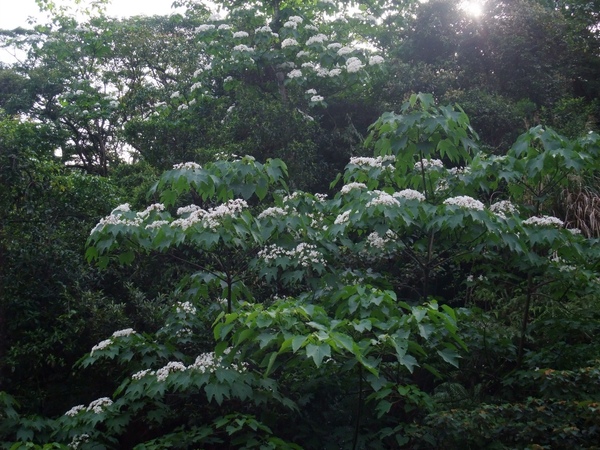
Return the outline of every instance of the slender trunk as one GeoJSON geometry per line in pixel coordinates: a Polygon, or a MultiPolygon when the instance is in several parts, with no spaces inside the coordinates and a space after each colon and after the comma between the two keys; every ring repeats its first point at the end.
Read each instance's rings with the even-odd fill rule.
{"type": "Polygon", "coordinates": [[[529,273],[527,281],[527,291],[525,303],[524,307],[523,318],[521,326],[521,330],[518,350],[517,361],[517,368],[521,366],[522,362],[525,343],[527,326],[529,319],[529,312],[532,298],[533,294],[533,276],[529,273]]]}

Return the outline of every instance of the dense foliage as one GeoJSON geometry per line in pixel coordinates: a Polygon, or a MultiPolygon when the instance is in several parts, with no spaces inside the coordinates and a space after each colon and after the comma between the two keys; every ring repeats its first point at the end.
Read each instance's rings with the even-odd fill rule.
{"type": "Polygon", "coordinates": [[[471,16],[457,1],[287,1],[217,2],[218,9],[193,1],[177,1],[187,12],[166,17],[109,18],[96,1],[83,18],[50,2],[38,1],[52,19],[33,29],[2,30],[2,44],[25,52],[24,60],[0,67],[0,375],[0,446],[4,448],[138,448],[382,449],[403,448],[595,448],[600,440],[599,331],[600,198],[596,181],[600,163],[599,104],[600,40],[596,2],[552,2],[525,0],[486,3],[482,16],[471,16]]]}

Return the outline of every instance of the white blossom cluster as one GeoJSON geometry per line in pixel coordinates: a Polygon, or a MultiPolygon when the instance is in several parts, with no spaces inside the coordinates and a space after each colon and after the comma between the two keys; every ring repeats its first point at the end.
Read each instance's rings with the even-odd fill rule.
{"type": "Polygon", "coordinates": [[[176,307],[176,312],[178,313],[182,313],[192,315],[196,315],[197,311],[194,305],[190,302],[186,301],[187,302],[177,302],[176,307]]]}
{"type": "Polygon", "coordinates": [[[324,102],[324,97],[319,95],[315,95],[313,96],[312,96],[310,101],[314,103],[324,102]]]}
{"type": "Polygon", "coordinates": [[[187,206],[178,208],[177,211],[177,215],[179,216],[197,211],[201,209],[199,206],[193,204],[187,206]]]}
{"type": "Polygon", "coordinates": [[[137,216],[144,219],[148,217],[152,211],[155,211],[160,212],[165,210],[165,208],[164,204],[160,203],[156,203],[147,207],[144,211],[140,212],[137,213],[137,216]]]}
{"type": "MultiPolygon", "coordinates": [[[[338,55],[341,56],[349,54],[355,51],[356,49],[348,46],[342,47],[341,44],[337,44],[338,45],[340,46],[339,50],[337,52],[338,55]]],[[[336,44],[331,44],[327,47],[329,48],[336,44]]]]}
{"type": "Polygon", "coordinates": [[[84,444],[88,442],[89,442],[90,435],[83,433],[85,434],[78,435],[73,437],[72,441],[68,444],[68,447],[75,450],[78,449],[84,444]]]}
{"type": "Polygon", "coordinates": [[[203,24],[197,27],[196,26],[195,32],[200,33],[208,31],[215,29],[215,25],[213,24],[203,24]]]}
{"type": "Polygon", "coordinates": [[[306,45],[310,45],[318,43],[323,44],[328,38],[326,35],[322,34],[318,34],[311,37],[306,41],[306,45]]]}
{"type": "Polygon", "coordinates": [[[566,263],[566,261],[555,253],[551,259],[550,260],[553,264],[557,266],[560,272],[571,272],[577,269],[576,268],[576,267],[572,265],[566,263]]]}
{"type": "Polygon", "coordinates": [[[374,65],[378,65],[384,63],[384,59],[382,56],[378,55],[374,55],[369,57],[369,65],[373,66],[374,65]]]}
{"type": "Polygon", "coordinates": [[[125,337],[130,336],[137,333],[136,332],[136,331],[131,328],[127,328],[122,330],[116,331],[112,334],[112,337],[116,338],[121,337],[125,337]]]}
{"type": "Polygon", "coordinates": [[[254,52],[254,48],[248,47],[248,46],[244,44],[240,44],[233,47],[233,51],[246,52],[250,53],[254,52]]]}
{"type": "Polygon", "coordinates": [[[200,208],[193,208],[192,205],[186,207],[191,211],[187,218],[182,218],[174,220],[171,224],[172,227],[180,227],[184,230],[198,223],[202,223],[207,228],[216,229],[223,218],[228,216],[232,216],[240,212],[244,209],[248,207],[247,203],[241,199],[236,199],[234,200],[230,200],[226,203],[210,209],[207,211],[200,208]]]}
{"type": "Polygon", "coordinates": [[[347,210],[337,216],[334,222],[334,224],[341,224],[348,223],[349,221],[349,217],[351,213],[351,210],[347,210]]]}
{"type": "Polygon", "coordinates": [[[200,170],[202,169],[201,165],[198,164],[194,162],[187,162],[183,163],[174,164],[173,169],[178,170],[184,169],[185,170],[200,170]]]}
{"type": "Polygon", "coordinates": [[[443,168],[444,166],[442,161],[438,159],[423,159],[419,162],[415,163],[414,168],[414,170],[421,171],[422,169],[427,170],[434,168],[443,168]]]}
{"type": "Polygon", "coordinates": [[[356,57],[350,57],[346,62],[346,70],[350,73],[355,73],[360,71],[364,66],[364,65],[360,59],[356,57]]]}
{"type": "Polygon", "coordinates": [[[105,349],[113,343],[112,339],[109,338],[109,339],[104,340],[97,344],[92,347],[91,354],[93,354],[95,350],[96,351],[105,349]]]}
{"type": "Polygon", "coordinates": [[[327,49],[330,49],[335,50],[340,49],[342,46],[342,44],[340,43],[332,43],[327,45],[327,49]]]}
{"type": "Polygon", "coordinates": [[[97,414],[101,413],[107,407],[113,404],[112,400],[110,398],[104,397],[93,401],[90,403],[86,410],[88,411],[92,411],[97,414]]]}
{"type": "Polygon", "coordinates": [[[281,43],[281,47],[284,48],[292,46],[297,46],[299,45],[297,41],[295,39],[291,38],[287,38],[282,41],[281,43]]]}
{"type": "Polygon", "coordinates": [[[399,206],[400,204],[398,200],[393,196],[383,191],[376,190],[372,192],[377,195],[369,201],[366,205],[367,209],[369,207],[381,205],[386,206],[399,206]]]}
{"type": "Polygon", "coordinates": [[[390,162],[394,163],[396,159],[394,155],[388,155],[384,156],[379,156],[374,158],[372,157],[350,157],[350,164],[361,166],[376,167],[382,168],[385,162],[390,162]]]}
{"type": "Polygon", "coordinates": [[[268,263],[278,258],[285,257],[289,257],[303,267],[308,267],[317,264],[325,265],[325,260],[322,254],[317,249],[316,245],[305,243],[299,243],[296,247],[290,250],[280,247],[275,244],[269,245],[258,252],[258,257],[268,263]]]}
{"type": "Polygon", "coordinates": [[[131,226],[135,227],[141,225],[142,219],[139,217],[132,219],[125,218],[115,214],[122,211],[117,208],[111,214],[100,220],[90,233],[91,234],[102,229],[107,225],[122,225],[131,226]]]}
{"type": "Polygon", "coordinates": [[[420,192],[412,189],[405,189],[394,193],[393,196],[395,198],[400,198],[410,200],[426,201],[426,197],[420,192]]]}
{"type": "Polygon", "coordinates": [[[65,413],[65,416],[73,417],[79,413],[81,411],[85,410],[85,406],[83,405],[78,405],[73,407],[65,413]]]}
{"type": "Polygon", "coordinates": [[[245,38],[249,36],[249,35],[247,32],[243,31],[238,31],[233,33],[233,38],[245,38]]]}
{"type": "Polygon", "coordinates": [[[293,70],[287,74],[287,77],[291,79],[303,77],[302,71],[298,69],[295,69],[293,70]]]}
{"type": "Polygon", "coordinates": [[[469,196],[458,196],[456,197],[452,197],[447,199],[442,203],[445,205],[451,205],[456,206],[467,209],[478,210],[483,210],[485,205],[481,202],[469,196]]]}
{"type": "Polygon", "coordinates": [[[151,230],[156,229],[169,224],[169,221],[165,220],[157,220],[145,226],[146,231],[147,230],[151,230]]]}
{"type": "Polygon", "coordinates": [[[562,220],[556,217],[552,216],[548,216],[544,215],[545,216],[533,216],[523,221],[523,225],[546,226],[556,226],[561,227],[564,225],[562,220]]]}
{"type": "Polygon", "coordinates": [[[341,188],[340,193],[343,195],[347,194],[353,190],[358,190],[367,189],[367,188],[366,184],[357,182],[352,182],[345,185],[341,188]]]}
{"type": "Polygon", "coordinates": [[[494,213],[501,218],[505,219],[507,215],[512,215],[517,213],[518,211],[514,204],[507,200],[504,200],[493,203],[490,207],[490,211],[494,213]]]}
{"type": "Polygon", "coordinates": [[[394,234],[391,230],[387,230],[387,231],[383,237],[376,231],[369,234],[367,238],[367,244],[372,247],[380,250],[384,249],[386,244],[390,242],[395,238],[394,234]]]}
{"type": "Polygon", "coordinates": [[[270,217],[277,218],[284,216],[286,216],[287,212],[282,208],[278,207],[271,207],[266,209],[259,214],[258,219],[262,219],[270,217]]]}
{"type": "Polygon", "coordinates": [[[175,361],[170,361],[167,365],[156,371],[156,375],[157,381],[161,382],[165,381],[170,373],[178,371],[185,371],[186,367],[183,363],[175,361]]]}
{"type": "Polygon", "coordinates": [[[134,380],[139,380],[146,376],[148,374],[153,375],[156,373],[150,369],[144,369],[132,375],[131,378],[134,380]]]}

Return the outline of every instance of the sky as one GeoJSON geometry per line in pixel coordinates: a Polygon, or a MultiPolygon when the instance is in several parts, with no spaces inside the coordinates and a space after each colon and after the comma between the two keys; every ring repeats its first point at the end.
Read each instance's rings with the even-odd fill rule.
{"type": "MultiPolygon", "coordinates": [[[[0,29],[13,29],[19,27],[29,28],[32,26],[28,22],[28,17],[36,17],[42,24],[45,15],[41,14],[35,0],[0,0],[0,29]]],[[[173,0],[112,0],[110,5],[107,8],[107,15],[115,17],[127,17],[135,15],[167,15],[177,11],[171,8],[173,0]]],[[[0,62],[9,64],[15,62],[15,57],[10,50],[0,48],[0,62]]],[[[54,0],[59,4],[74,4],[74,1],[64,0],[54,0]]],[[[15,55],[18,59],[20,55],[15,55]]]]}
{"type": "MultiPolygon", "coordinates": [[[[113,0],[107,10],[107,16],[126,17],[134,15],[163,15],[170,14],[174,10],[170,7],[174,0],[113,0]]],[[[41,17],[37,6],[35,0],[0,0],[0,29],[12,29],[20,26],[25,27],[29,27],[27,20],[28,16],[41,17]]],[[[71,3],[63,0],[62,4],[71,3]]]]}

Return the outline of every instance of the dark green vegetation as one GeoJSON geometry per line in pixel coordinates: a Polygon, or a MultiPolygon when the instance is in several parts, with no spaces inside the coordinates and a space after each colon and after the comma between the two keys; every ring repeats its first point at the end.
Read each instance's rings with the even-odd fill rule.
{"type": "Polygon", "coordinates": [[[470,16],[453,1],[406,2],[358,1],[350,11],[331,1],[226,2],[218,17],[194,1],[182,1],[186,15],[115,20],[92,8],[80,23],[50,2],[38,1],[52,13],[50,24],[1,32],[2,43],[27,52],[22,61],[0,67],[0,442],[1,448],[162,449],[166,448],[445,449],[599,448],[600,436],[600,266],[600,135],[600,35],[598,2],[489,1],[480,17],[470,16]]]}

